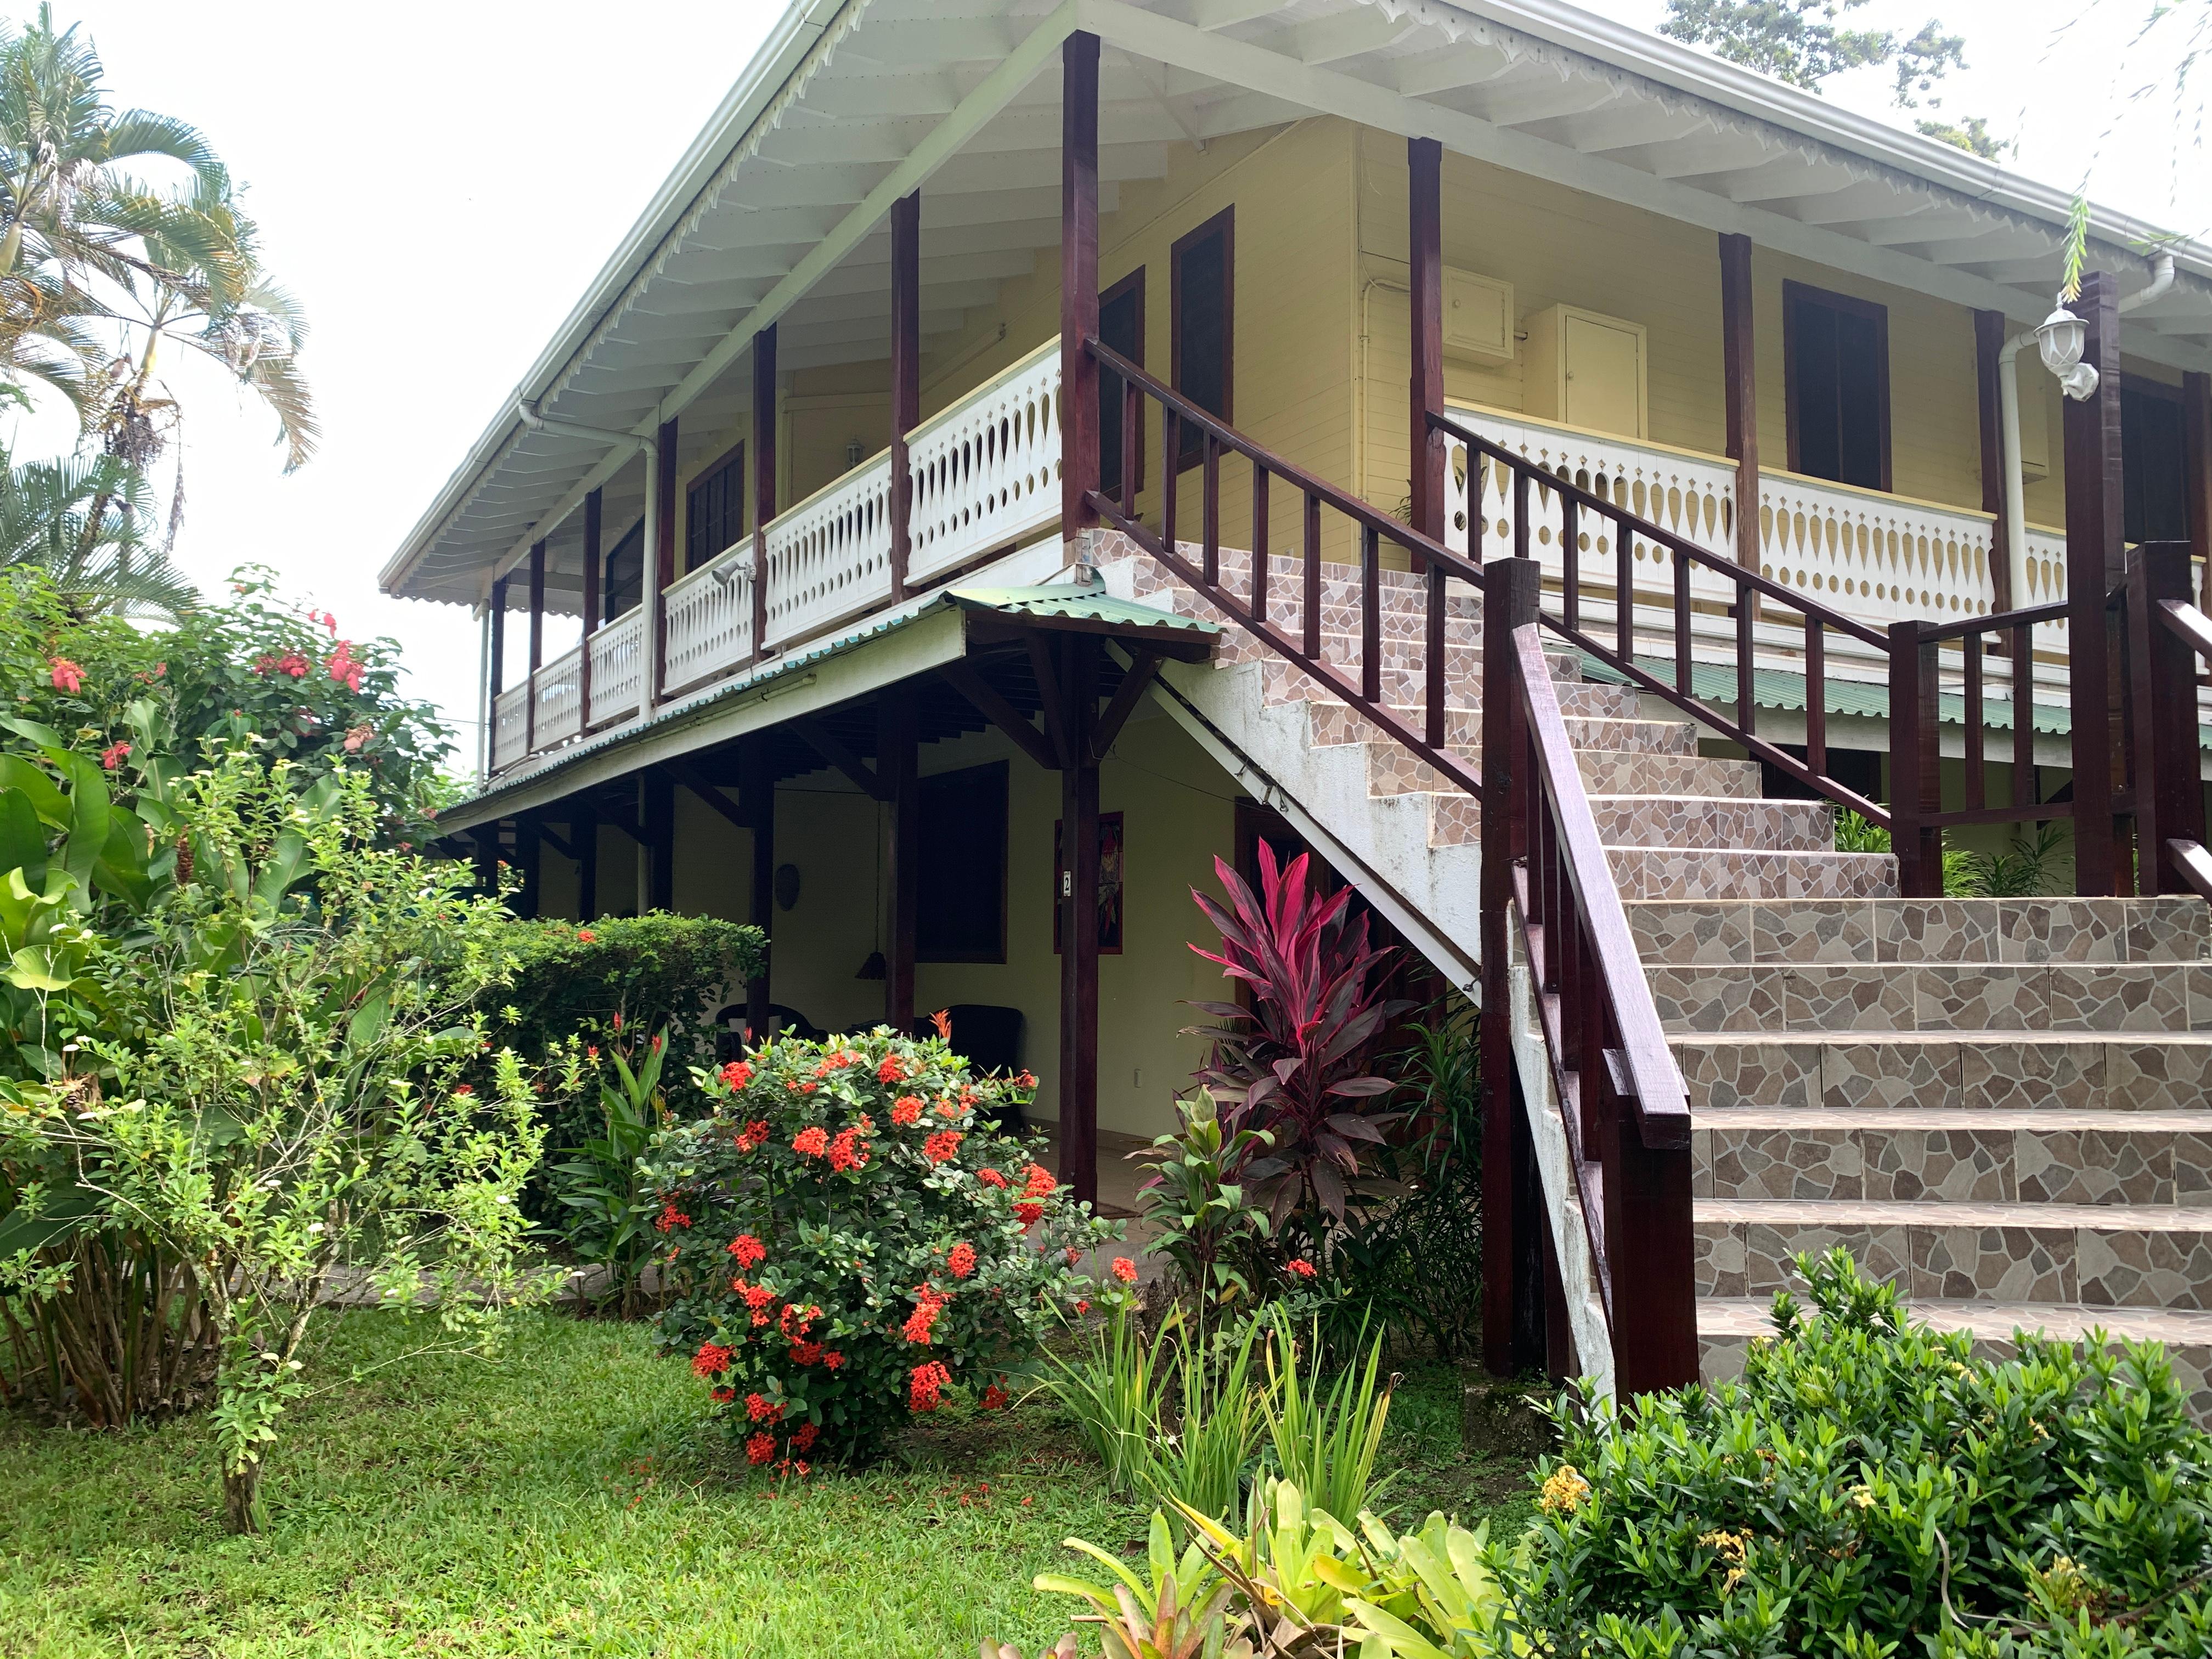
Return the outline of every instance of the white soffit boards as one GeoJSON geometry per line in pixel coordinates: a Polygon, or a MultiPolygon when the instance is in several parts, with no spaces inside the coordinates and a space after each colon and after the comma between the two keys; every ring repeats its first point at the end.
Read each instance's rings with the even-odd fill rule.
{"type": "MultiPolygon", "coordinates": [[[[1171,147],[1279,125],[1319,112],[1442,140],[1451,149],[1881,280],[2033,322],[2048,308],[2063,243],[2066,195],[1664,40],[1548,0],[799,0],[516,392],[560,421],[642,434],[678,416],[686,468],[704,459],[749,402],[750,340],[774,319],[784,368],[882,360],[888,355],[889,203],[921,188],[924,347],[956,331],[1059,241],[1060,41],[1079,27],[1103,38],[1100,149],[1103,204],[1110,210],[1122,185],[1164,177],[1171,147]]],[[[604,485],[608,546],[641,512],[643,468],[635,453],[522,427],[504,406],[382,574],[388,592],[476,605],[538,537],[549,539],[553,608],[574,609],[583,495],[604,485]]],[[[2191,243],[2175,249],[2181,276],[2172,292],[2129,319],[2126,349],[2170,367],[2212,368],[2212,253],[2191,243]]],[[[2149,277],[2140,248],[2150,228],[2101,215],[2094,263],[2149,277]]]]}

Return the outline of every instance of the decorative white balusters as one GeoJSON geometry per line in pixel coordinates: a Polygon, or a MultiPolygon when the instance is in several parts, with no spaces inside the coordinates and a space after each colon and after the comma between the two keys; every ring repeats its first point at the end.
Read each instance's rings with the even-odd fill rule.
{"type": "Polygon", "coordinates": [[[1990,515],[1791,474],[1762,473],[1760,518],[1763,574],[1836,610],[1879,626],[1913,618],[1948,622],[1994,611],[1990,554],[1994,522],[1990,515]]]}
{"type": "Polygon", "coordinates": [[[495,772],[511,765],[525,757],[528,693],[527,684],[502,690],[494,702],[490,769],[495,772]]]}
{"type": "Polygon", "coordinates": [[[1006,548],[1057,523],[1060,486],[1060,355],[1056,335],[963,399],[916,428],[908,440],[913,475],[908,586],[918,586],[981,556],[1006,548]]]}
{"type": "Polygon", "coordinates": [[[696,686],[743,663],[752,652],[752,539],[749,535],[697,569],[687,574],[664,592],[665,688],[672,695],[696,686]]]}
{"type": "Polygon", "coordinates": [[[842,476],[768,526],[768,646],[775,647],[797,641],[888,601],[890,592],[889,498],[890,475],[888,449],[842,476]]]}
{"type": "Polygon", "coordinates": [[[591,719],[594,730],[640,713],[643,686],[643,620],[641,610],[635,609],[592,633],[589,640],[592,665],[591,719]]]}
{"type": "Polygon", "coordinates": [[[532,686],[536,700],[534,737],[536,747],[541,750],[576,737],[580,730],[581,650],[575,647],[543,667],[533,678],[532,686]]]}

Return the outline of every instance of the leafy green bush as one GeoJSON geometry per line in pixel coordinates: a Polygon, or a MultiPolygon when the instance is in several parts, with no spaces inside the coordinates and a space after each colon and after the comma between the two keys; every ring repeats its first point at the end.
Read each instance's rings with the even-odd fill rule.
{"type": "Polygon", "coordinates": [[[579,1300],[629,1318],[636,1316],[645,1303],[645,1271],[659,1255],[649,1181],[640,1165],[655,1135],[672,1121],[661,1087],[666,1050],[663,1034],[656,1033],[645,1042],[612,1045],[603,1061],[597,1046],[582,1048],[574,1037],[558,1051],[588,1091],[596,1085],[601,1131],[577,1146],[555,1148],[541,1175],[555,1205],[556,1228],[594,1281],[582,1285],[579,1300]]]}
{"type": "MultiPolygon", "coordinates": [[[[711,1022],[726,988],[754,975],[765,958],[766,943],[759,928],[711,917],[649,912],[637,917],[600,918],[582,925],[551,920],[514,923],[507,946],[515,963],[508,978],[484,996],[483,1011],[495,1041],[533,1061],[554,1054],[573,1037],[602,1044],[619,1040],[625,1030],[661,1033],[665,1048],[662,1085],[671,1111],[681,1118],[700,1115],[710,1104],[692,1073],[715,1066],[717,1032],[711,1022]]],[[[576,1146],[602,1127],[596,1093],[588,1098],[556,1100],[550,1105],[549,1136],[554,1146],[576,1146]]]]}
{"type": "Polygon", "coordinates": [[[1923,1650],[1956,1656],[2203,1655],[2212,1648],[2212,1441],[2193,1425],[2163,1354],[2154,1345],[2075,1346],[2022,1335],[2014,1361],[1975,1361],[1969,1337],[1908,1323],[1892,1286],[1868,1281],[1842,1251],[1799,1263],[1810,1285],[1811,1311],[1778,1295],[1772,1337],[1755,1341],[1741,1381],[1640,1401],[1633,1420],[1604,1411],[1563,1413],[1564,1449],[1547,1468],[1540,1515],[1509,1579],[1514,1624],[1564,1651],[1612,1656],[1815,1653],[1861,1656],[1923,1650]]]}
{"type": "Polygon", "coordinates": [[[673,1294],[662,1331],[711,1388],[716,1415],[757,1463],[795,1467],[808,1456],[866,1457],[914,1413],[935,1410],[948,1389],[971,1391],[988,1407],[1006,1403],[1009,1375],[1033,1361],[1062,1307],[1085,1305],[1091,1283],[1073,1265],[1113,1232],[1034,1161],[1037,1147],[994,1127],[996,1108],[1026,1103],[1035,1079],[975,1077],[940,1037],[919,1042],[881,1028],[865,1036],[777,1040],[696,1079],[715,1098],[711,1115],[664,1133],[648,1158],[673,1294]]]}

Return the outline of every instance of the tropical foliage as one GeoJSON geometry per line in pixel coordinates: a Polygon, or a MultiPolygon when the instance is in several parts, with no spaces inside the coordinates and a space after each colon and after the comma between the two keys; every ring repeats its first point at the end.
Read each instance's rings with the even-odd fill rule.
{"type": "Polygon", "coordinates": [[[667,1244],[661,1269],[674,1291],[663,1333],[711,1390],[716,1415],[756,1462],[796,1473],[812,1458],[866,1458],[894,1429],[961,1393],[988,1409],[1007,1403],[1015,1378],[1060,1316],[1085,1307],[1092,1289],[1074,1265],[1112,1234],[1109,1225],[1073,1203],[1029,1144],[993,1126],[999,1108],[1028,1103],[1035,1079],[975,1077],[940,1037],[919,1042],[883,1029],[861,1036],[771,1042],[697,1080],[715,1097],[712,1115],[667,1133],[646,1164],[661,1206],[655,1224],[667,1244]]]}

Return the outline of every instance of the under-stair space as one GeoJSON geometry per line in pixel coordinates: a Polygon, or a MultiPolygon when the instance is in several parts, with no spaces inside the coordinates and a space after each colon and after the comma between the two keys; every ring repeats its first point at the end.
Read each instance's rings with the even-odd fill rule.
{"type": "MultiPolygon", "coordinates": [[[[1930,900],[1899,897],[1893,857],[1836,851],[1827,803],[1762,798],[1757,763],[1700,757],[1697,726],[1680,718],[1652,719],[1635,690],[1583,681],[1575,654],[1549,656],[1566,727],[1649,981],[1692,1101],[1698,1337],[1707,1378],[1735,1371],[1799,1253],[1845,1245],[1871,1270],[1901,1284],[1917,1315],[2001,1351],[2018,1327],[2074,1340],[2092,1331],[2163,1340],[2200,1416],[2212,1421],[2212,911],[2198,898],[1930,900]]],[[[1316,680],[1231,625],[1212,664],[1165,671],[1171,713],[1278,804],[1318,829],[1352,878],[1456,984],[1477,974],[1480,814],[1476,800],[1316,680]]],[[[1418,729],[1425,660],[1425,590],[1413,575],[1385,571],[1380,580],[1383,698],[1418,729]]],[[[1461,587],[1450,602],[1445,744],[1473,768],[1481,727],[1480,599],[1461,587]]],[[[1107,532],[1101,566],[1112,592],[1186,614],[1234,622],[1123,538],[1107,532]]],[[[1358,572],[1331,564],[1321,585],[1322,659],[1357,676],[1361,635],[1358,572]]],[[[1275,558],[1267,586],[1286,631],[1300,617],[1301,566],[1275,558]]],[[[1240,599],[1251,591],[1249,556],[1221,551],[1220,584],[1240,599]]]]}

